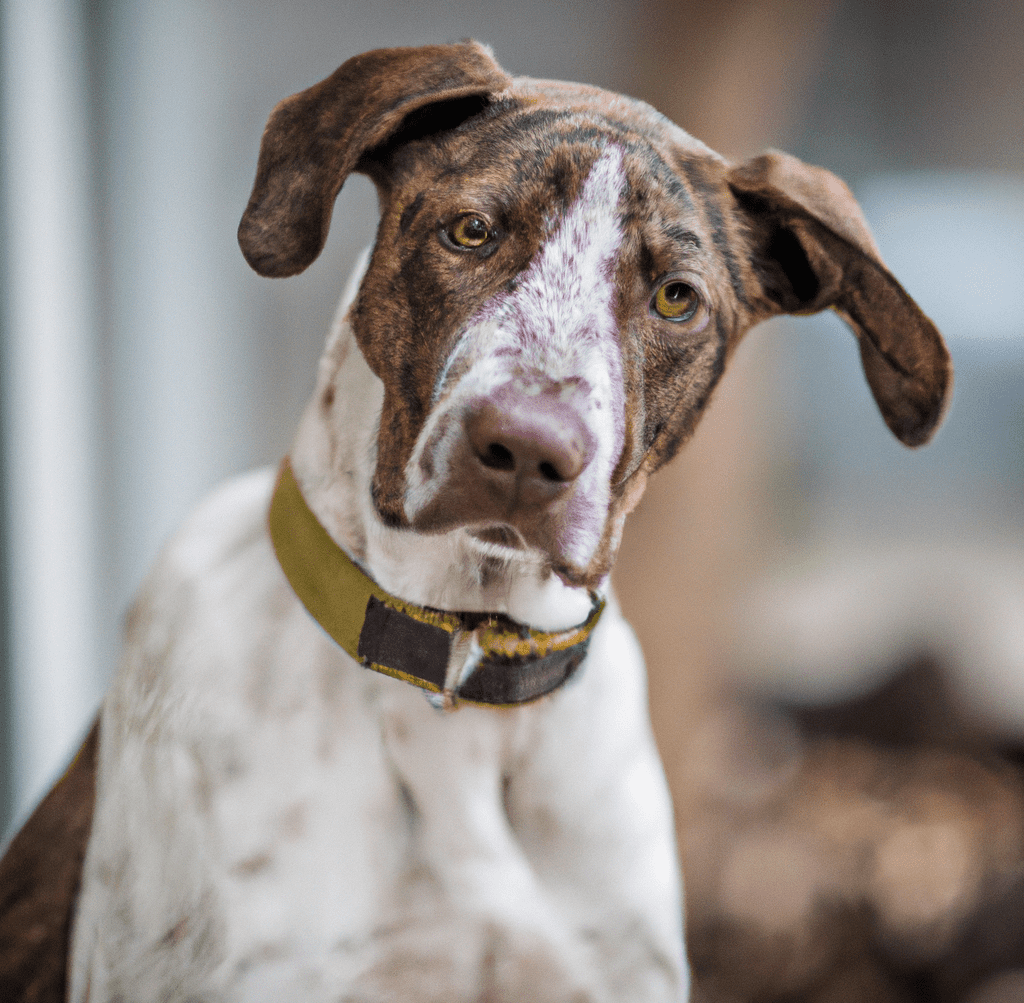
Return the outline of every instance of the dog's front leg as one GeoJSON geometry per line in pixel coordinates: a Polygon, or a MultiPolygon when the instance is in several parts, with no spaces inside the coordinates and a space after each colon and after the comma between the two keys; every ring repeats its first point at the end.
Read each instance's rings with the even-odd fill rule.
{"type": "MultiPolygon", "coordinates": [[[[432,916],[425,927],[414,921],[416,942],[404,945],[403,954],[440,952],[463,968],[456,979],[476,1000],[596,1001],[610,998],[597,986],[587,948],[538,876],[514,833],[504,804],[509,769],[540,705],[505,711],[467,706],[452,714],[436,710],[411,688],[389,687],[380,707],[385,751],[407,802],[413,861],[400,910],[407,917],[432,916]]],[[[395,966],[379,968],[394,989],[395,966]]]]}
{"type": "Polygon", "coordinates": [[[633,633],[621,615],[612,595],[595,634],[578,683],[566,686],[522,738],[517,768],[510,770],[505,802],[513,830],[537,873],[546,877],[550,889],[557,889],[564,909],[573,915],[580,935],[590,944],[604,983],[616,1001],[671,1001],[687,999],[688,974],[683,951],[683,912],[670,796],[648,721],[646,683],[642,656],[633,633]]]}
{"type": "Polygon", "coordinates": [[[682,950],[682,921],[669,798],[648,725],[642,661],[635,640],[612,601],[577,679],[554,696],[514,710],[462,706],[455,714],[433,710],[415,690],[388,686],[378,705],[386,757],[407,803],[412,865],[398,909],[413,936],[401,934],[401,953],[427,959],[431,952],[461,961],[460,986],[474,981],[487,999],[665,1001],[686,998],[686,973],[682,950]]]}

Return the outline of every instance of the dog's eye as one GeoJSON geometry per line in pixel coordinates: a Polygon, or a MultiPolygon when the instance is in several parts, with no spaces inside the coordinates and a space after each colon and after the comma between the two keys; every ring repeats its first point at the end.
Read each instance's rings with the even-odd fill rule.
{"type": "Polygon", "coordinates": [[[692,319],[696,314],[700,306],[700,297],[696,290],[689,284],[678,280],[671,280],[660,287],[656,293],[652,305],[653,310],[660,316],[668,320],[680,322],[692,319]]]}
{"type": "Polygon", "coordinates": [[[461,248],[476,249],[487,243],[492,237],[492,231],[487,221],[479,215],[472,213],[468,213],[459,217],[446,228],[446,234],[451,243],[461,248]]]}

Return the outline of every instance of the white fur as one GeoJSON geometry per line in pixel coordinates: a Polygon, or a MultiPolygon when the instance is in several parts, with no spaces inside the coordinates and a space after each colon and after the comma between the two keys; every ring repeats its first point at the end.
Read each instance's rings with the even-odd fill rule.
{"type": "MultiPolygon", "coordinates": [[[[687,995],[680,896],[670,801],[647,720],[643,665],[634,639],[612,598],[578,676],[550,697],[512,711],[473,707],[439,713],[415,687],[362,668],[331,642],[299,604],[277,565],[264,525],[274,474],[267,470],[232,482],[206,502],[168,545],[132,610],[123,664],[103,709],[96,811],[73,938],[71,1003],[154,1003],[169,1000],[330,1003],[341,1000],[467,1003],[473,1000],[673,1001],[687,995]]],[[[586,592],[563,585],[526,552],[504,552],[505,573],[483,583],[477,569],[484,546],[461,530],[429,537],[382,527],[368,500],[382,390],[356,346],[342,307],[321,363],[317,393],[301,424],[291,459],[317,517],[384,587],[418,603],[458,609],[498,609],[535,626],[552,629],[579,623],[590,609],[586,592]],[[330,419],[315,402],[329,382],[337,391],[330,419]]],[[[529,365],[555,366],[563,355],[605,401],[618,377],[608,344],[611,293],[600,280],[593,290],[545,306],[539,284],[518,301],[522,311],[567,308],[563,340],[529,348],[529,365]]],[[[597,275],[613,258],[617,238],[607,225],[620,163],[611,150],[602,157],[571,224],[592,234],[586,245],[597,275]]],[[[560,238],[543,250],[527,281],[581,281],[560,238]]]]}

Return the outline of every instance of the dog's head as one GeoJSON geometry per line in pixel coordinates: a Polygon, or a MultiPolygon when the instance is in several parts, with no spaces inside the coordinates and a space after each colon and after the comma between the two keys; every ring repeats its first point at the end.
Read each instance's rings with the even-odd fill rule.
{"type": "Polygon", "coordinates": [[[693,431],[736,343],[753,324],[776,313],[837,309],[858,337],[865,374],[887,425],[908,446],[926,442],[942,418],[951,387],[951,364],[938,332],[883,265],[858,207],[840,179],[774,151],[734,167],[643,103],[588,87],[508,77],[483,47],[470,43],[375,51],[351,59],[324,81],[278,105],[263,136],[255,187],[238,232],[243,253],[259,274],[284,277],[306,269],[323,247],[336,194],[350,171],[368,173],[379,190],[381,218],[375,247],[350,317],[362,353],[385,387],[372,489],[376,512],[387,525],[433,533],[461,527],[499,546],[537,548],[569,584],[595,585],[610,568],[625,516],[639,499],[649,474],[672,457],[693,431]]]}

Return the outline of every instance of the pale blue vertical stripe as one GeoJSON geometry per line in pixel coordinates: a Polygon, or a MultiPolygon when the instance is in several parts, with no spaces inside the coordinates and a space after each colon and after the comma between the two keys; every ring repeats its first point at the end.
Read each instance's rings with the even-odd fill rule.
{"type": "Polygon", "coordinates": [[[10,576],[15,817],[22,816],[61,769],[95,709],[100,685],[96,662],[95,337],[89,198],[88,106],[81,10],[72,0],[5,0],[2,56],[5,133],[3,164],[8,246],[6,255],[4,420],[10,576]]]}

